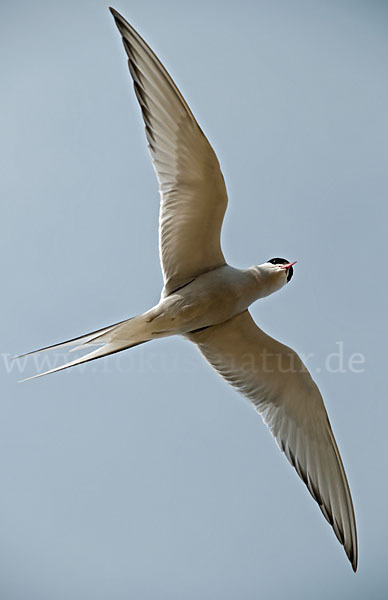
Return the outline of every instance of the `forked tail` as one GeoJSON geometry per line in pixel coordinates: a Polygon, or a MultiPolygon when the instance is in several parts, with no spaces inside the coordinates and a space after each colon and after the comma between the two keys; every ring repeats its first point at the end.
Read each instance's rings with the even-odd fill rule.
{"type": "Polygon", "coordinates": [[[53,345],[21,355],[14,358],[19,358],[51,350],[72,346],[68,352],[71,352],[97,346],[95,349],[80,357],[66,363],[62,365],[22,380],[25,381],[39,377],[100,358],[138,345],[150,340],[151,337],[147,321],[143,314],[135,317],[66,341],[58,344],[53,345]]]}

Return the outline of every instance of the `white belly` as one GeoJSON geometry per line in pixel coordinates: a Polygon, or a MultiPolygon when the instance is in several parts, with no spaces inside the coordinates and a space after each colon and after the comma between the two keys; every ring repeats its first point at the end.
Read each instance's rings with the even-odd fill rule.
{"type": "Polygon", "coordinates": [[[185,333],[208,326],[223,322],[246,309],[258,296],[257,281],[249,270],[241,271],[226,265],[217,269],[199,276],[195,280],[176,292],[165,298],[161,299],[160,303],[144,315],[151,328],[153,337],[185,333]]]}

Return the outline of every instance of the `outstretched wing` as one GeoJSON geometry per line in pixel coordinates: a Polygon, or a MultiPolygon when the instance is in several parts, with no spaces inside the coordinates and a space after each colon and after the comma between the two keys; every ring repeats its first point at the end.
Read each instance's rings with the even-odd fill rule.
{"type": "Polygon", "coordinates": [[[293,350],[271,338],[258,328],[249,312],[245,311],[224,323],[188,335],[212,366],[230,383],[244,395],[248,397],[262,417],[281,449],[306,485],[343,546],[355,572],[357,567],[357,539],[355,518],[350,491],[341,459],[320,392],[300,358],[293,350]]]}
{"type": "Polygon", "coordinates": [[[136,95],[142,111],[150,153],[160,186],[161,201],[159,237],[160,255],[165,284],[165,293],[169,294],[189,281],[199,274],[220,266],[225,263],[220,244],[220,234],[227,203],[227,195],[224,181],[216,155],[196,121],[184,99],[172,79],[154,53],[135,30],[118,12],[110,8],[120,32],[128,58],[129,69],[132,76],[136,95]]]}

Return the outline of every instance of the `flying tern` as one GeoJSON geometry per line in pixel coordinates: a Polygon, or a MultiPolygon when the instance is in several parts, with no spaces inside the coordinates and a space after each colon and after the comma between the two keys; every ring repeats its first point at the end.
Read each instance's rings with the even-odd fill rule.
{"type": "Polygon", "coordinates": [[[301,359],[293,350],[270,337],[257,326],[248,310],[252,303],[281,289],[292,279],[294,263],[282,258],[275,258],[244,270],[236,269],[226,263],[220,244],[220,233],[228,199],[223,176],[216,155],[175,83],[152,50],[128,22],[112,7],[111,12],[122,38],[135,91],[142,113],[149,150],[160,187],[160,205],[159,246],[164,285],[159,303],[143,314],[35,352],[71,346],[73,350],[91,350],[84,355],[34,377],[48,374],[118,352],[155,339],[173,335],[182,335],[192,341],[215,370],[251,402],[270,430],[280,448],[305,484],[341,543],[355,572],[357,568],[357,538],[354,511],[349,487],[340,455],[319,390],[301,359]]]}

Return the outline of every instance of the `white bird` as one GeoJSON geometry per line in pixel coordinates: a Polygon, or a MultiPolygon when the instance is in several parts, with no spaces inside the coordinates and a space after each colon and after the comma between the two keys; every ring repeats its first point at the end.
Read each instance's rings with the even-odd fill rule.
{"type": "Polygon", "coordinates": [[[36,352],[72,345],[77,345],[72,350],[97,347],[83,356],[34,377],[51,373],[126,349],[151,340],[172,335],[183,335],[194,343],[216,371],[248,398],[264,420],[281,449],[306,485],[342,544],[355,572],[357,568],[357,538],[354,511],[348,483],[337,446],[319,390],[299,356],[291,349],[265,334],[254,322],[248,310],[251,303],[281,289],[293,277],[293,263],[278,257],[244,270],[233,268],[226,263],[220,244],[220,234],[227,203],[227,193],[217,157],[173,80],[151,49],[127,21],[115,10],[110,8],[121,34],[137,98],[141,107],[149,149],[160,187],[160,257],[165,285],[159,303],[144,314],[36,352]]]}

